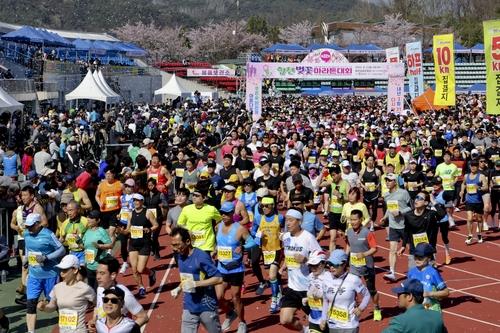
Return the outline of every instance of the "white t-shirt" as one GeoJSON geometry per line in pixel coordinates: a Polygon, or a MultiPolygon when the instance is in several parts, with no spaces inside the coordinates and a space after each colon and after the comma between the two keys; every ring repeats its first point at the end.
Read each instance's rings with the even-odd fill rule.
{"type": "Polygon", "coordinates": [[[312,251],[317,250],[322,250],[316,239],[312,234],[304,230],[302,230],[298,236],[292,236],[290,232],[286,232],[283,236],[282,239],[285,257],[285,261],[288,271],[288,287],[296,291],[308,291],[308,280],[309,270],[307,265],[305,262],[299,263],[294,259],[294,255],[299,254],[307,258],[312,251]]]}
{"type": "MultiPolygon", "coordinates": [[[[137,314],[143,310],[142,306],[136,299],[127,287],[121,284],[118,284],[114,287],[119,287],[124,291],[125,295],[125,303],[122,309],[122,315],[127,316],[129,312],[133,315],[137,314]]],[[[98,317],[101,318],[105,317],[102,300],[104,296],[103,292],[106,290],[102,287],[97,287],[97,300],[96,305],[98,317]]]]}
{"type": "MultiPolygon", "coordinates": [[[[308,319],[309,323],[320,324],[322,318],[323,302],[323,297],[317,298],[308,296],[308,304],[311,310],[308,319]]],[[[308,277],[308,292],[313,290],[316,292],[321,291],[321,295],[325,293],[326,279],[332,274],[328,271],[323,271],[319,276],[315,277],[313,273],[310,273],[308,277]]]]}
{"type": "Polygon", "coordinates": [[[135,322],[131,319],[127,317],[124,317],[117,325],[111,328],[108,328],[106,324],[106,319],[102,318],[96,321],[96,327],[97,333],[130,333],[135,324],[135,322]]]}
{"type": "Polygon", "coordinates": [[[359,318],[352,314],[356,304],[356,298],[357,294],[361,294],[363,296],[363,300],[360,305],[361,308],[366,307],[370,299],[370,296],[367,289],[358,276],[348,273],[344,281],[343,280],[343,276],[339,278],[334,278],[331,273],[326,276],[324,281],[323,312],[324,319],[328,319],[328,325],[330,329],[343,328],[355,328],[359,326],[359,318]],[[332,307],[331,303],[335,296],[335,302],[332,307]]]}

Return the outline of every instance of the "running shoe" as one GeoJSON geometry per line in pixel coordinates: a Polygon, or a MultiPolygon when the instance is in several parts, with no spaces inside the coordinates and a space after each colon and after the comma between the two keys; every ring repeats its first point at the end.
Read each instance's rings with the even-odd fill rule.
{"type": "Polygon", "coordinates": [[[149,279],[149,286],[151,287],[155,285],[156,281],[156,270],[152,269],[150,269],[149,276],[148,275],[149,279]]]}
{"type": "Polygon", "coordinates": [[[381,321],[382,319],[382,314],[380,309],[374,309],[373,312],[373,320],[376,321],[381,321]]]}
{"type": "Polygon", "coordinates": [[[231,326],[231,325],[237,317],[236,311],[232,310],[226,314],[226,318],[222,324],[221,329],[223,332],[229,330],[231,326]]]}
{"type": "Polygon", "coordinates": [[[449,226],[450,228],[454,228],[456,225],[456,224],[453,218],[449,218],[449,226]]]}
{"type": "Polygon", "coordinates": [[[452,257],[450,255],[446,255],[445,264],[448,265],[451,263],[452,257]]]}
{"type": "Polygon", "coordinates": [[[483,243],[483,239],[481,235],[479,235],[477,236],[478,240],[477,243],[480,243],[478,244],[483,243]]]}
{"type": "Polygon", "coordinates": [[[143,287],[141,287],[138,292],[137,295],[137,297],[142,298],[146,296],[146,289],[143,287]]]}
{"type": "Polygon", "coordinates": [[[125,273],[128,268],[129,267],[127,262],[124,262],[121,267],[119,273],[121,274],[125,274],[125,273]]]}
{"type": "Polygon", "coordinates": [[[392,282],[396,281],[396,277],[394,273],[392,272],[390,272],[386,274],[385,273],[384,278],[392,281],[394,281],[392,282]]]}
{"type": "Polygon", "coordinates": [[[468,235],[465,241],[466,244],[468,245],[472,244],[473,240],[473,239],[472,235],[468,235]]]}
{"type": "Polygon", "coordinates": [[[488,223],[484,221],[483,224],[483,231],[487,231],[491,228],[490,227],[488,223]]]}
{"type": "Polygon", "coordinates": [[[257,294],[255,295],[259,295],[259,296],[263,294],[264,290],[269,287],[269,283],[266,281],[267,282],[260,283],[255,293],[257,294]]]}
{"type": "Polygon", "coordinates": [[[272,299],[269,311],[270,311],[271,315],[272,314],[278,313],[280,310],[279,302],[279,298],[273,296],[272,299]]]}
{"type": "Polygon", "coordinates": [[[247,326],[245,322],[240,322],[238,326],[238,329],[236,333],[247,333],[248,331],[247,326]]]}

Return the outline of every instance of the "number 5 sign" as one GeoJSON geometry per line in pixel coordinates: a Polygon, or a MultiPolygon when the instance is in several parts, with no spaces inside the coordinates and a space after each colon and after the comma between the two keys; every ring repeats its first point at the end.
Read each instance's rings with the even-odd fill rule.
{"type": "Polygon", "coordinates": [[[456,101],[455,90],[455,75],[453,34],[448,34],[446,35],[437,35],[433,37],[433,49],[434,65],[436,88],[434,99],[434,105],[448,106],[455,105],[456,101]]]}
{"type": "Polygon", "coordinates": [[[485,58],[486,68],[486,103],[487,113],[496,115],[500,114],[500,20],[493,21],[483,21],[484,33],[485,58]]]}

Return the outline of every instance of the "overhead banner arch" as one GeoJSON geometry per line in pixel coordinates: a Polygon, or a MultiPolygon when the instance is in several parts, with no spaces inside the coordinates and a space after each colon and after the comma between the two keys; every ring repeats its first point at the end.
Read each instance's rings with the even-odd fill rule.
{"type": "MultiPolygon", "coordinates": [[[[350,80],[348,79],[365,80],[389,80],[387,88],[391,89],[392,84],[400,85],[400,77],[404,77],[404,66],[399,63],[302,63],[247,63],[246,70],[246,104],[247,110],[251,112],[254,121],[260,119],[262,111],[262,83],[263,79],[314,79],[318,80],[329,79],[350,80]],[[389,66],[394,67],[391,71],[391,76],[389,76],[389,66]]],[[[398,110],[392,108],[393,112],[398,112],[398,110]]]]}

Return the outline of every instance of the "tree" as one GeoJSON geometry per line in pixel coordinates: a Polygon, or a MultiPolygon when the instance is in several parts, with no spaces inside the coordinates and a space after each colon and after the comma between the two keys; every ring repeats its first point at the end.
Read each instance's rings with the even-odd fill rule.
{"type": "Polygon", "coordinates": [[[268,22],[267,21],[264,17],[256,15],[249,17],[247,24],[247,31],[250,33],[263,35],[264,36],[268,34],[269,30],[268,22]]]}
{"type": "Polygon", "coordinates": [[[305,19],[304,21],[297,23],[291,25],[281,30],[281,32],[279,36],[281,40],[286,41],[284,42],[298,44],[305,46],[311,41],[313,26],[311,22],[305,19]]]}
{"type": "Polygon", "coordinates": [[[401,46],[408,42],[416,40],[417,34],[417,25],[408,21],[404,19],[400,13],[396,14],[384,15],[384,22],[376,27],[376,30],[379,34],[378,42],[380,46],[387,47],[401,46]]]}

